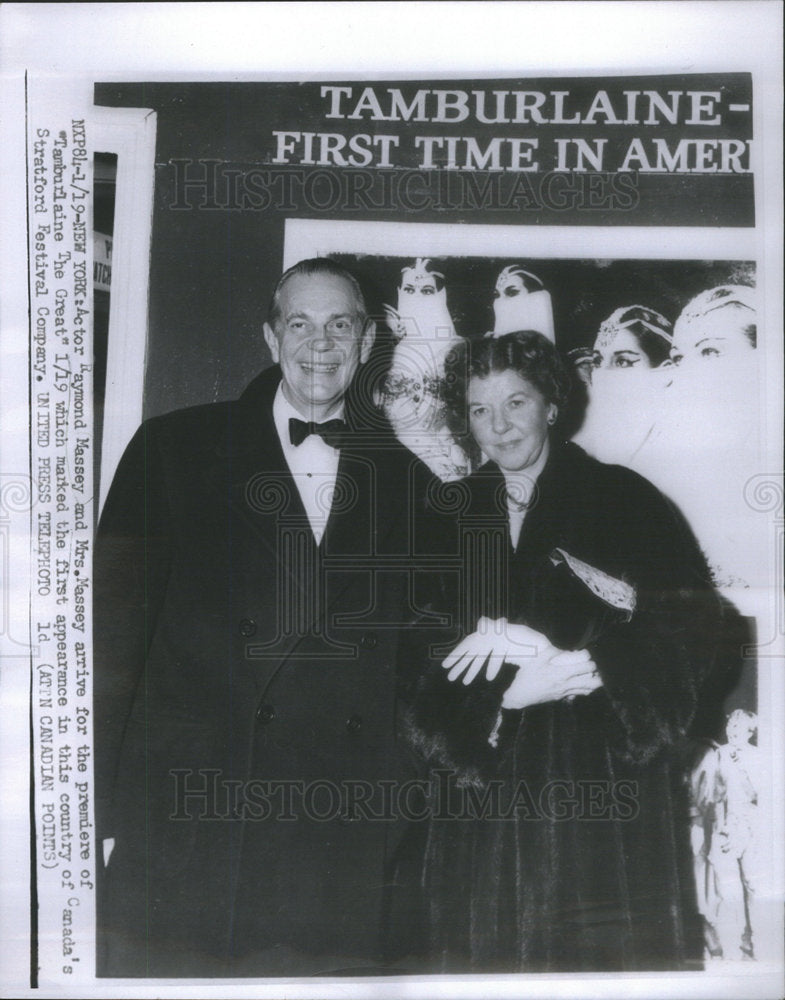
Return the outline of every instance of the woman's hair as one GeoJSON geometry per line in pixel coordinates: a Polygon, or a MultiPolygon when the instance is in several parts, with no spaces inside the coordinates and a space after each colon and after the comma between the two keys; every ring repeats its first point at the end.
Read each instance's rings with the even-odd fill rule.
{"type": "Polygon", "coordinates": [[[547,402],[563,408],[570,392],[571,378],[552,342],[538,332],[528,330],[512,332],[498,337],[487,336],[483,338],[464,341],[453,349],[446,359],[444,398],[448,425],[458,441],[476,459],[477,453],[469,432],[468,409],[468,385],[472,378],[486,378],[493,373],[500,373],[510,370],[515,372],[539,391],[547,402]]]}
{"type": "Polygon", "coordinates": [[[706,290],[697,295],[687,304],[676,322],[676,340],[682,334],[685,327],[697,321],[703,320],[712,313],[723,308],[733,308],[739,317],[739,329],[754,349],[757,345],[757,306],[755,289],[749,286],[729,284],[706,290]]]}
{"type": "Polygon", "coordinates": [[[660,337],[641,326],[631,327],[631,332],[635,335],[642,350],[647,356],[651,364],[652,368],[656,368],[670,359],[670,355],[671,349],[669,344],[660,337]]]}

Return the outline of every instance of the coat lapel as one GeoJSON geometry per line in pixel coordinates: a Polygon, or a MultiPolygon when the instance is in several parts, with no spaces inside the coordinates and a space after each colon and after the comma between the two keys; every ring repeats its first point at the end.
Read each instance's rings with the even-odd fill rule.
{"type": "Polygon", "coordinates": [[[566,515],[567,509],[574,504],[575,499],[564,473],[563,446],[554,445],[546,465],[538,479],[535,500],[524,520],[516,552],[518,556],[531,563],[546,557],[554,547],[565,544],[564,526],[574,524],[574,518],[566,515]]]}
{"type": "MultiPolygon", "coordinates": [[[[337,618],[344,607],[357,606],[374,615],[366,600],[373,592],[374,561],[380,544],[395,527],[403,506],[390,495],[389,483],[385,481],[384,449],[375,449],[361,431],[351,436],[341,451],[332,506],[322,541],[317,547],[297,486],[290,472],[275,429],[272,408],[281,373],[277,367],[261,373],[233,406],[207,477],[212,489],[225,496],[230,509],[249,530],[251,539],[263,548],[263,561],[279,573],[279,586],[287,586],[300,619],[290,640],[277,646],[277,667],[296,652],[302,640],[322,637],[325,656],[345,656],[347,647],[329,638],[331,623],[341,625],[337,618]],[[347,603],[347,590],[360,587],[361,599],[347,603]]],[[[405,490],[405,483],[395,482],[396,490],[405,490]]]]}
{"type": "MultiPolygon", "coordinates": [[[[406,504],[398,503],[395,516],[391,515],[389,489],[382,465],[383,452],[370,450],[363,442],[350,439],[341,450],[334,498],[325,533],[320,546],[320,555],[324,586],[323,590],[327,620],[338,627],[352,623],[362,625],[356,613],[347,615],[346,609],[350,607],[362,608],[362,620],[378,620],[381,609],[374,608],[375,597],[374,574],[379,571],[380,556],[385,538],[396,529],[396,521],[406,504]],[[348,593],[353,590],[357,599],[348,600],[348,593]]],[[[398,482],[395,487],[402,492],[407,488],[404,482],[398,482]]]]}
{"type": "Polygon", "coordinates": [[[313,594],[313,568],[318,557],[317,548],[299,492],[287,465],[273,421],[272,406],[281,375],[277,367],[267,370],[254,380],[238,401],[231,405],[212,462],[206,472],[207,487],[223,498],[228,514],[238,525],[238,583],[247,588],[249,607],[257,603],[261,609],[272,599],[276,605],[267,612],[274,614],[282,631],[273,647],[248,642],[245,658],[254,665],[253,674],[258,689],[263,690],[273,675],[293,653],[302,640],[311,630],[319,609],[313,594]],[[254,598],[256,587],[268,587],[267,601],[254,598]]]}
{"type": "Polygon", "coordinates": [[[307,516],[294,480],[289,470],[274,426],[272,406],[281,375],[276,366],[262,373],[233,405],[225,425],[222,439],[217,446],[213,464],[206,472],[213,489],[225,497],[231,508],[251,531],[255,540],[263,545],[276,563],[281,560],[280,534],[282,529],[305,528],[308,524],[307,516]]]}

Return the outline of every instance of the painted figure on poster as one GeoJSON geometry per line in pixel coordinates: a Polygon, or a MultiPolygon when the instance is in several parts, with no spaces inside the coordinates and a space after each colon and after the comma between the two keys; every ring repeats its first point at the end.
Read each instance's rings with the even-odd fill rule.
{"type": "Polygon", "coordinates": [[[497,277],[493,297],[494,326],[493,333],[497,336],[520,330],[535,330],[554,343],[555,339],[551,297],[540,278],[520,265],[507,265],[497,277]]]}
{"type": "Polygon", "coordinates": [[[741,960],[755,958],[757,939],[763,929],[758,911],[758,900],[761,890],[761,850],[758,798],[762,760],[760,752],[753,742],[757,734],[757,719],[754,714],[737,709],[727,719],[726,742],[709,747],[693,772],[691,786],[692,810],[692,840],[699,908],[703,918],[706,954],[709,959],[741,960]]]}
{"type": "Polygon", "coordinates": [[[589,347],[574,348],[567,352],[567,359],[571,366],[577,379],[587,386],[591,385],[593,372],[595,367],[595,358],[593,349],[589,347]]]}
{"type": "Polygon", "coordinates": [[[754,290],[748,286],[736,285],[724,285],[701,292],[685,306],[676,323],[674,334],[673,352],[676,363],[686,365],[699,360],[708,361],[726,358],[732,359],[737,363],[744,363],[757,346],[757,311],[754,290]]]}
{"type": "Polygon", "coordinates": [[[674,367],[650,436],[631,462],[632,466],[651,479],[678,504],[697,533],[709,561],[716,583],[730,592],[735,603],[754,614],[754,593],[768,577],[769,557],[766,524],[749,501],[746,489],[761,470],[760,373],[758,365],[756,296],[753,287],[739,285],[725,285],[705,290],[687,303],[675,324],[673,349],[674,367]],[[690,476],[682,473],[689,466],[690,476]]]}
{"type": "Polygon", "coordinates": [[[381,389],[380,403],[399,440],[420,458],[444,481],[461,478],[470,471],[468,459],[447,426],[443,400],[445,359],[459,341],[449,310],[444,275],[432,267],[429,258],[417,258],[413,264],[402,269],[395,307],[386,306],[387,320],[396,342],[390,366],[381,389]]]}
{"type": "Polygon", "coordinates": [[[670,354],[672,343],[672,325],[666,317],[648,306],[632,305],[616,309],[601,325],[593,344],[594,362],[584,423],[573,439],[600,461],[629,464],[650,434],[663,404],[663,391],[670,381],[670,354]]]}

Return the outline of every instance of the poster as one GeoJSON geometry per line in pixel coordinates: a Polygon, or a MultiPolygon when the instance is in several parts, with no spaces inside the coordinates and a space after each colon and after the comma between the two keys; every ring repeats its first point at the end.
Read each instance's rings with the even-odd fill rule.
{"type": "MultiPolygon", "coordinates": [[[[4,484],[7,568],[8,576],[6,710],[26,722],[3,758],[24,786],[9,812],[9,829],[30,836],[27,859],[2,871],[18,991],[178,990],[197,977],[213,988],[295,995],[332,989],[442,991],[583,989],[591,973],[602,996],[631,988],[662,996],[664,971],[673,995],[765,995],[781,967],[781,651],[781,343],[779,185],[775,48],[763,64],[752,55],[775,8],[761,3],[744,50],[721,59],[690,35],[690,17],[728,25],[739,12],[649,5],[654,22],[685,18],[685,59],[641,56],[589,65],[574,52],[494,66],[468,56],[437,65],[431,52],[403,68],[391,61],[361,72],[349,58],[318,72],[292,54],[279,72],[168,71],[139,64],[126,75],[101,62],[87,72],[11,74],[12,137],[25,157],[8,179],[27,183],[8,199],[28,249],[19,323],[4,328],[4,360],[15,374],[8,425],[23,444],[24,463],[4,484]],[[96,527],[119,462],[140,423],[180,409],[232,400],[273,360],[262,335],[271,291],[285,268],[311,257],[334,259],[358,277],[378,338],[365,370],[378,376],[369,397],[405,445],[447,483],[458,482],[481,460],[462,450],[441,419],[439,382],[450,345],[532,329],[554,344],[574,373],[565,434],[600,461],[622,464],[645,477],[677,504],[699,541],[716,591],[738,621],[736,678],[722,700],[722,728],[707,729],[686,770],[694,901],[702,939],[690,957],[638,964],[591,958],[453,966],[432,955],[374,963],[338,929],[332,957],[287,955],[225,962],[216,941],[242,911],[199,860],[218,842],[172,795],[203,793],[189,781],[216,762],[199,742],[206,728],[195,698],[179,693],[178,717],[135,695],[130,723],[144,726],[147,768],[161,749],[172,757],[165,788],[146,792],[151,817],[162,795],[173,808],[152,851],[169,850],[130,870],[130,883],[146,880],[147,918],[164,932],[124,965],[102,962],[95,889],[123,856],[122,834],[100,824],[102,722],[96,712],[94,640],[96,527]],[[189,947],[166,954],[167,922],[180,924],[189,947]],[[704,318],[721,312],[728,321],[707,329],[704,318]]],[[[316,938],[325,931],[318,887],[341,885],[325,871],[274,889],[264,880],[245,889],[279,901],[278,923],[306,924],[312,912],[316,938]]],[[[177,626],[194,634],[170,648],[163,677],[198,643],[214,644],[216,624],[184,584],[177,626]]],[[[276,847],[288,864],[305,870],[334,834],[313,799],[310,810],[326,831],[316,847],[276,847]]],[[[246,661],[260,617],[250,609],[214,605],[240,629],[240,658],[246,661]]],[[[224,563],[205,539],[205,594],[219,595],[224,563]]],[[[319,728],[300,748],[306,782],[319,751],[319,728]]],[[[344,911],[372,877],[357,860],[344,911]]],[[[299,701],[266,686],[257,711],[299,701]]],[[[531,7],[509,4],[493,12],[525,19],[531,7]]],[[[608,20],[620,8],[570,7],[608,20]]],[[[226,843],[245,824],[223,816],[226,843]]],[[[194,525],[209,504],[188,507],[194,525]]],[[[154,519],[154,482],[145,493],[154,519]]]]}

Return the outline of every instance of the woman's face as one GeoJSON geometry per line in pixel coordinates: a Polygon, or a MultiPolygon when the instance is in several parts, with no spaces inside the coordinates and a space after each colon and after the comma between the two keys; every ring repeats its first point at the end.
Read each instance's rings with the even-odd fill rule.
{"type": "Polygon", "coordinates": [[[744,332],[747,324],[755,321],[755,315],[752,310],[732,305],[717,309],[697,320],[677,325],[673,355],[682,362],[700,361],[700,362],[749,357],[755,348],[744,332]]]}
{"type": "Polygon", "coordinates": [[[556,418],[557,407],[545,399],[539,390],[513,370],[493,372],[486,378],[470,378],[468,390],[468,408],[470,432],[486,456],[507,471],[521,471],[535,463],[542,453],[547,440],[549,424],[556,418]]]}
{"type": "Polygon", "coordinates": [[[595,367],[603,369],[650,368],[652,367],[651,360],[641,346],[636,335],[630,329],[624,329],[619,331],[610,343],[600,348],[595,350],[595,367]]]}
{"type": "Polygon", "coordinates": [[[506,276],[498,281],[494,291],[494,298],[497,299],[502,297],[513,298],[527,291],[522,275],[515,274],[506,276]]]}

